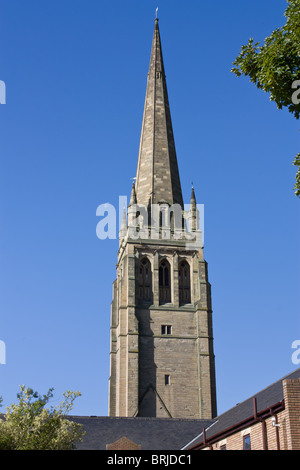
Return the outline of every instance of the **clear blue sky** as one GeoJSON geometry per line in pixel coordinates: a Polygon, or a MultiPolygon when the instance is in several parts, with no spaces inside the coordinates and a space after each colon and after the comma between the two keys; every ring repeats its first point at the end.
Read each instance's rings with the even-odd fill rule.
{"type": "Polygon", "coordinates": [[[205,252],[212,289],[218,404],[220,414],[298,367],[291,362],[292,342],[300,339],[299,288],[300,284],[299,223],[300,200],[292,193],[296,169],[291,163],[299,150],[299,123],[285,110],[279,111],[269,97],[244,78],[237,79],[230,71],[233,60],[251,36],[260,41],[284,22],[285,0],[204,1],[152,0],[42,0],[0,0],[0,79],[7,84],[7,104],[0,106],[0,339],[6,343],[6,365],[0,365],[0,392],[6,405],[14,402],[20,383],[44,393],[51,387],[55,388],[54,404],[59,402],[63,391],[69,389],[83,392],[75,404],[74,415],[108,415],[110,307],[118,245],[118,240],[100,241],[96,236],[96,207],[105,202],[117,205],[119,195],[130,195],[131,177],[135,176],[147,76],[154,24],[155,10],[159,5],[159,20],[171,110],[184,198],[188,204],[193,180],[198,203],[205,204],[205,252]]]}

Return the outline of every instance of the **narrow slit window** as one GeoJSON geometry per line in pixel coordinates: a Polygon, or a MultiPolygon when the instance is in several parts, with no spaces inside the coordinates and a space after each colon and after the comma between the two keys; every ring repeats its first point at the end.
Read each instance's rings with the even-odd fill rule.
{"type": "Polygon", "coordinates": [[[151,302],[152,300],[152,277],[151,266],[150,262],[147,258],[143,258],[140,262],[139,264],[138,291],[139,301],[151,302]]]}
{"type": "Polygon", "coordinates": [[[187,304],[191,302],[191,298],[190,277],[190,268],[189,264],[185,261],[182,261],[179,266],[179,299],[180,305],[182,305],[187,304]]]}
{"type": "Polygon", "coordinates": [[[248,434],[243,437],[243,450],[251,450],[251,445],[250,434],[248,434]]]}
{"type": "Polygon", "coordinates": [[[171,335],[172,333],[172,326],[170,325],[161,325],[161,334],[164,335],[171,335]]]}
{"type": "Polygon", "coordinates": [[[170,375],[165,375],[165,385],[170,385],[170,375]]]}
{"type": "Polygon", "coordinates": [[[163,260],[160,265],[159,270],[159,292],[160,304],[168,303],[171,302],[171,292],[170,271],[170,265],[167,260],[163,260]]]}

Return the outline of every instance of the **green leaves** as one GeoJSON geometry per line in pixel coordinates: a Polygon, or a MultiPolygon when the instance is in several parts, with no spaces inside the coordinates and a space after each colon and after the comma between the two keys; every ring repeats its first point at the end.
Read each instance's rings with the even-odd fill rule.
{"type": "MultiPolygon", "coordinates": [[[[263,46],[256,42],[251,38],[246,45],[243,45],[239,54],[233,63],[232,72],[238,77],[243,75],[249,77],[251,82],[255,84],[258,89],[261,89],[270,95],[270,100],[276,103],[278,109],[287,108],[298,120],[300,116],[300,103],[296,100],[292,99],[293,93],[293,85],[296,80],[300,80],[300,0],[289,0],[285,15],[287,19],[286,23],[282,28],[278,28],[273,31],[270,36],[265,38],[263,46]]],[[[295,194],[300,197],[300,183],[299,179],[300,163],[297,155],[293,164],[299,167],[296,177],[295,194]]]]}
{"type": "Polygon", "coordinates": [[[75,448],[76,442],[81,440],[84,433],[80,425],[66,419],[66,415],[70,412],[73,407],[74,400],[81,395],[79,392],[66,391],[63,395],[64,399],[56,408],[52,407],[48,408],[45,407],[53,396],[53,389],[49,389],[48,393],[41,396],[31,388],[27,388],[23,385],[17,395],[18,403],[12,405],[6,408],[6,413],[3,420],[0,420],[0,450],[66,450],[75,448]]]}
{"type": "MultiPolygon", "coordinates": [[[[290,34],[282,30],[277,30],[272,33],[270,37],[265,39],[265,44],[259,47],[259,43],[254,44],[253,39],[249,40],[247,45],[242,46],[240,53],[233,63],[234,67],[230,70],[237,76],[245,75],[260,89],[270,94],[270,100],[275,102],[278,108],[287,107],[290,112],[298,119],[300,114],[300,105],[292,103],[292,84],[296,79],[300,77],[300,62],[299,45],[294,42],[290,34]]],[[[300,43],[300,36],[298,40],[300,43]]]]}
{"type": "Polygon", "coordinates": [[[296,182],[294,188],[296,196],[300,197],[300,153],[298,153],[295,158],[293,162],[293,165],[298,166],[298,170],[296,174],[296,182]]]}

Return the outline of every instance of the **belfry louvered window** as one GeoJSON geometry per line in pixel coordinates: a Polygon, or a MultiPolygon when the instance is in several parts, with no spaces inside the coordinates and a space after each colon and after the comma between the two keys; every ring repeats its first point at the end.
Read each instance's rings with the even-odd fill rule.
{"type": "Polygon", "coordinates": [[[152,278],[151,265],[150,261],[146,258],[144,258],[139,262],[138,273],[138,294],[139,300],[144,301],[150,302],[152,298],[152,278]]]}
{"type": "Polygon", "coordinates": [[[190,277],[190,268],[189,264],[185,261],[182,261],[179,265],[179,301],[181,305],[186,304],[191,302],[191,298],[190,277]]]}
{"type": "Polygon", "coordinates": [[[159,271],[159,296],[160,304],[168,303],[171,302],[171,276],[170,265],[168,261],[167,260],[163,260],[160,264],[159,271]]]}

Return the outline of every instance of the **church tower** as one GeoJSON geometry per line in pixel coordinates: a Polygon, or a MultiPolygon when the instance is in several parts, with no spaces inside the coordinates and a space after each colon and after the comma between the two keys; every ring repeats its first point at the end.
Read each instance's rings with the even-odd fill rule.
{"type": "Polygon", "coordinates": [[[119,237],[119,245],[116,280],[113,285],[113,298],[111,312],[111,339],[109,393],[109,416],[152,417],[207,419],[216,416],[216,393],[212,322],[211,289],[208,281],[207,264],[203,257],[203,248],[199,226],[199,214],[193,187],[188,209],[184,206],[174,140],[158,22],[156,18],[155,24],[147,86],[136,177],[127,212],[124,211],[119,237]]]}

